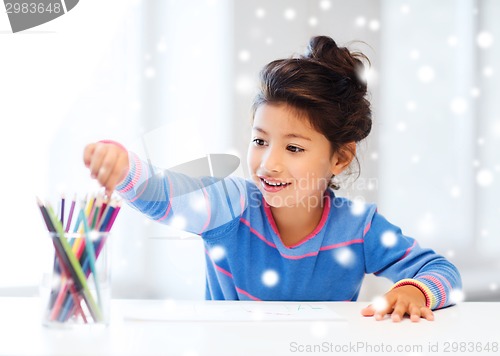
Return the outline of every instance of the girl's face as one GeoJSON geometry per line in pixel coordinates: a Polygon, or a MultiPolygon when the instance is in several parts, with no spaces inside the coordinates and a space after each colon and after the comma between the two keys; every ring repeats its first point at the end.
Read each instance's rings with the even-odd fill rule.
{"type": "Polygon", "coordinates": [[[263,104],[256,110],[252,130],[252,137],[248,153],[248,162],[253,181],[259,188],[268,204],[272,207],[299,207],[316,208],[322,205],[324,193],[330,181],[332,174],[338,174],[343,170],[336,154],[331,155],[331,145],[325,136],[311,127],[307,119],[301,116],[294,110],[284,104],[263,104]]]}

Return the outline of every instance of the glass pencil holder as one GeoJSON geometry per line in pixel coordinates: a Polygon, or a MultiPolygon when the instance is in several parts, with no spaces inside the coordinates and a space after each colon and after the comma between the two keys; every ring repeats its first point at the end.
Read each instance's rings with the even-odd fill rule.
{"type": "Polygon", "coordinates": [[[99,232],[94,230],[87,233],[66,233],[62,236],[54,231],[49,233],[54,249],[53,267],[49,277],[42,282],[42,306],[43,310],[42,321],[45,326],[52,327],[71,327],[79,325],[97,325],[108,326],[110,318],[111,283],[110,243],[109,232],[99,232]]]}

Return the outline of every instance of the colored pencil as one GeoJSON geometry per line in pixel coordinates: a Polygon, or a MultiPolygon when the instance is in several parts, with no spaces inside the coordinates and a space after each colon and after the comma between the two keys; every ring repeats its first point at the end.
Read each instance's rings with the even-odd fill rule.
{"type": "Polygon", "coordinates": [[[72,220],[73,215],[76,202],[76,194],[71,203],[70,210],[66,226],[65,231],[66,232],[68,232],[69,231],[72,220]]]}
{"type": "Polygon", "coordinates": [[[65,202],[65,198],[64,194],[62,194],[61,201],[60,218],[61,225],[64,226],[64,216],[65,202]]]}

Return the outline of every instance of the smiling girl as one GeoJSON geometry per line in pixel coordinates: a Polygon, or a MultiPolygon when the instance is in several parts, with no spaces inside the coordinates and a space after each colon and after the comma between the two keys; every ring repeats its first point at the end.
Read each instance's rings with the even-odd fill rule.
{"type": "Polygon", "coordinates": [[[254,101],[252,136],[248,152],[248,161],[251,180],[234,177],[216,180],[210,177],[196,178],[152,167],[115,142],[105,141],[89,144],[84,150],[84,161],[93,176],[111,193],[115,188],[130,205],[157,221],[168,224],[182,219],[185,230],[201,235],[205,244],[207,272],[206,298],[228,300],[349,301],[357,300],[364,275],[372,273],[391,279],[395,284],[385,295],[386,306],[376,309],[370,304],[361,313],[379,320],[390,313],[393,321],[400,321],[406,313],[414,321],[434,318],[432,310],[452,305],[451,292],[462,287],[458,270],[443,257],[431,250],[420,247],[414,239],[403,234],[400,228],[388,222],[371,203],[354,208],[353,202],[333,194],[338,185],[333,179],[348,168],[356,158],[356,145],[371,132],[371,113],[366,84],[361,78],[364,56],[337,45],[331,37],[312,37],[306,55],[270,62],[261,72],[260,90],[254,101]]]}

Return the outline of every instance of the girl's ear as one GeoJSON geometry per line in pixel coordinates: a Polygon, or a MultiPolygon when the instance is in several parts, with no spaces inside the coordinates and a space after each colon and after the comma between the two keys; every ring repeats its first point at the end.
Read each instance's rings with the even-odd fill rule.
{"type": "Polygon", "coordinates": [[[342,147],[336,152],[334,154],[331,161],[331,170],[332,174],[336,176],[342,173],[350,164],[354,158],[356,154],[356,142],[351,142],[346,144],[342,147]]]}

